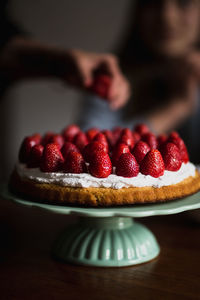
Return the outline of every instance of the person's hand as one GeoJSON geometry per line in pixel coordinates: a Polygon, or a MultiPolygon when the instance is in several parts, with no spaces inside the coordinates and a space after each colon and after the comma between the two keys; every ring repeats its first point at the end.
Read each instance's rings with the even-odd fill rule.
{"type": "MultiPolygon", "coordinates": [[[[69,57],[71,60],[71,66],[66,73],[66,78],[67,82],[85,89],[89,89],[92,85],[94,81],[96,72],[101,72],[108,75],[111,79],[110,84],[107,95],[108,100],[111,108],[113,109],[117,109],[125,105],[128,100],[130,96],[130,86],[128,81],[125,77],[120,70],[117,58],[113,55],[109,54],[99,54],[81,51],[79,50],[72,50],[68,52],[69,57]]],[[[69,66],[69,60],[68,63],[69,66]]]]}

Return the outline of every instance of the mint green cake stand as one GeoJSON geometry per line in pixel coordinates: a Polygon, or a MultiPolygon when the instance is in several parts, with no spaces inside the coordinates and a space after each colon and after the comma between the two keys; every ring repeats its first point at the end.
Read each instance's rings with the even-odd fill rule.
{"type": "Polygon", "coordinates": [[[19,204],[27,206],[36,207],[55,213],[67,215],[75,215],[79,217],[76,224],[68,227],[57,240],[53,248],[53,253],[55,257],[63,261],[77,264],[107,267],[117,267],[134,265],[150,261],[159,255],[160,249],[155,237],[150,230],[143,225],[135,221],[134,218],[163,215],[174,214],[189,210],[200,208],[200,192],[180,200],[168,202],[163,204],[137,205],[126,207],[104,208],[83,208],[43,204],[21,199],[17,197],[8,191],[7,186],[3,186],[1,194],[5,199],[9,199],[19,204]]]}

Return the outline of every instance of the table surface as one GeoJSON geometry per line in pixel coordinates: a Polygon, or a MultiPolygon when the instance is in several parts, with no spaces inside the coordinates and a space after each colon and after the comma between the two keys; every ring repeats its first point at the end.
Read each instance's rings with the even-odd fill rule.
{"type": "Polygon", "coordinates": [[[161,250],[159,257],[152,261],[141,265],[121,268],[102,268],[71,265],[56,261],[51,256],[51,248],[53,242],[63,228],[75,221],[74,217],[55,214],[35,208],[24,207],[5,200],[0,200],[0,236],[1,240],[0,249],[0,299],[44,299],[119,299],[167,299],[200,299],[200,210],[194,212],[199,215],[199,222],[194,222],[194,216],[189,213],[182,213],[177,215],[141,218],[139,221],[146,225],[157,237],[161,250]]]}

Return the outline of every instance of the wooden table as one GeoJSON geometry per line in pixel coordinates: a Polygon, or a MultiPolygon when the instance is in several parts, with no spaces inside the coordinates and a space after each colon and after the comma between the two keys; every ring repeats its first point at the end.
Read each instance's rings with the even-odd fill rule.
{"type": "Polygon", "coordinates": [[[51,246],[60,231],[70,222],[75,222],[73,218],[46,212],[36,208],[26,208],[4,200],[0,200],[0,236],[1,240],[0,255],[0,299],[35,299],[112,299],[200,299],[200,223],[195,223],[188,214],[184,213],[178,215],[146,218],[139,220],[151,229],[157,238],[161,247],[161,255],[156,259],[148,263],[131,267],[117,268],[100,268],[70,265],[55,261],[51,256],[51,246]]]}

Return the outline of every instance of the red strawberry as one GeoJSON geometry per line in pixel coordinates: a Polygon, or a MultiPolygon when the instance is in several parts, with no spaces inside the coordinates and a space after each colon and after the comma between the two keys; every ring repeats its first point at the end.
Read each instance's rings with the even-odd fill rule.
{"type": "Polygon", "coordinates": [[[89,142],[93,140],[93,139],[96,135],[96,134],[100,132],[101,131],[97,128],[90,128],[86,133],[87,137],[89,142]]]}
{"type": "Polygon", "coordinates": [[[106,138],[104,134],[100,132],[101,133],[99,133],[94,137],[93,141],[97,141],[104,145],[106,148],[106,152],[110,151],[109,150],[108,143],[106,138]]]}
{"type": "Polygon", "coordinates": [[[109,155],[103,151],[97,151],[93,153],[91,161],[89,167],[89,171],[92,176],[100,178],[105,178],[109,176],[112,172],[112,164],[109,155]]]}
{"type": "Polygon", "coordinates": [[[142,123],[137,125],[136,125],[134,129],[134,131],[138,132],[141,136],[142,135],[148,133],[150,131],[148,127],[146,127],[148,126],[142,123]]]}
{"type": "Polygon", "coordinates": [[[112,131],[110,130],[103,130],[102,132],[105,136],[106,138],[110,149],[112,149],[115,143],[112,131]]]}
{"type": "Polygon", "coordinates": [[[133,131],[132,134],[132,136],[135,142],[135,145],[139,140],[140,142],[141,137],[139,133],[135,131],[133,131]]]}
{"type": "Polygon", "coordinates": [[[56,172],[62,170],[63,162],[64,164],[64,159],[61,153],[57,144],[53,143],[51,144],[47,144],[44,148],[44,149],[41,161],[40,168],[42,172],[56,172]]]}
{"type": "Polygon", "coordinates": [[[121,135],[121,136],[126,135],[130,137],[132,137],[132,131],[128,128],[124,128],[123,130],[122,128],[121,135]]]}
{"type": "Polygon", "coordinates": [[[101,74],[97,74],[95,77],[91,87],[89,89],[96,94],[97,94],[104,99],[106,99],[107,100],[111,83],[111,77],[109,75],[101,74]]]}
{"type": "Polygon", "coordinates": [[[56,134],[52,132],[47,132],[42,139],[42,145],[44,145],[44,146],[49,143],[50,143],[50,139],[56,134]]]}
{"type": "Polygon", "coordinates": [[[107,153],[107,147],[103,144],[97,141],[93,141],[95,142],[92,142],[86,145],[83,151],[83,155],[86,162],[90,162],[91,160],[91,158],[94,152],[101,151],[105,151],[103,152],[107,153]]]}
{"type": "Polygon", "coordinates": [[[129,177],[134,177],[138,175],[139,171],[139,166],[134,156],[130,153],[125,153],[121,155],[117,163],[116,168],[116,173],[118,176],[129,177]]]}
{"type": "Polygon", "coordinates": [[[41,139],[42,139],[40,134],[38,133],[32,135],[32,139],[34,139],[36,143],[36,144],[40,144],[41,143],[41,139]]]}
{"type": "Polygon", "coordinates": [[[167,140],[167,135],[166,134],[162,134],[158,136],[157,139],[158,148],[160,148],[167,140]]]}
{"type": "Polygon", "coordinates": [[[143,135],[142,136],[142,141],[146,142],[150,147],[152,149],[156,149],[157,147],[157,140],[155,135],[149,132],[150,133],[147,133],[143,135]]]}
{"type": "Polygon", "coordinates": [[[81,154],[82,153],[74,152],[73,151],[69,153],[65,162],[63,166],[63,168],[64,172],[69,173],[74,173],[76,174],[85,173],[87,172],[87,168],[84,160],[81,154]]]}
{"type": "Polygon", "coordinates": [[[83,132],[79,132],[74,138],[73,142],[78,148],[81,152],[83,151],[84,147],[88,144],[88,140],[86,134],[83,132]]]}
{"type": "Polygon", "coordinates": [[[19,154],[19,161],[22,163],[27,163],[28,161],[31,149],[33,146],[37,145],[38,140],[31,136],[27,136],[29,137],[25,137],[20,147],[19,154]]]}
{"type": "Polygon", "coordinates": [[[64,158],[65,159],[66,159],[69,153],[73,151],[73,152],[77,152],[80,153],[80,152],[76,145],[72,143],[68,142],[65,142],[62,148],[61,147],[61,152],[64,158]]]}
{"type": "Polygon", "coordinates": [[[29,167],[27,168],[38,168],[40,165],[41,160],[43,152],[44,146],[40,144],[38,145],[36,145],[32,147],[30,153],[27,166],[29,167]]]}
{"type": "Polygon", "coordinates": [[[178,148],[175,144],[171,143],[166,143],[161,146],[160,151],[162,155],[165,166],[165,169],[171,171],[178,171],[180,168],[182,164],[182,161],[180,152],[178,148]]]}
{"type": "Polygon", "coordinates": [[[129,153],[130,151],[129,147],[128,146],[128,145],[122,143],[118,144],[117,144],[113,151],[112,156],[112,162],[115,167],[120,157],[123,153],[129,153]]]}
{"type": "Polygon", "coordinates": [[[123,143],[128,145],[130,149],[130,151],[133,147],[135,143],[134,142],[132,135],[130,136],[126,135],[122,135],[118,141],[118,143],[123,143]]]}
{"type": "Polygon", "coordinates": [[[65,141],[72,142],[74,138],[78,133],[79,131],[80,133],[80,129],[77,125],[73,124],[68,126],[62,131],[63,138],[64,136],[65,141]]]}
{"type": "Polygon", "coordinates": [[[140,164],[143,159],[150,150],[151,150],[148,144],[142,141],[139,141],[135,146],[132,152],[132,153],[135,157],[138,163],[140,164]]]}
{"type": "Polygon", "coordinates": [[[172,132],[169,137],[167,141],[168,142],[173,143],[177,146],[180,151],[182,162],[187,163],[189,161],[189,157],[187,149],[184,142],[180,137],[177,132],[172,132]]]}
{"type": "Polygon", "coordinates": [[[121,135],[122,128],[120,127],[115,127],[114,129],[113,127],[112,133],[113,135],[114,145],[117,143],[121,135]]]}
{"type": "Polygon", "coordinates": [[[58,134],[53,135],[51,138],[50,136],[49,143],[57,143],[60,149],[61,149],[64,143],[64,139],[62,135],[58,134]]]}
{"type": "Polygon", "coordinates": [[[151,149],[144,158],[141,163],[140,168],[141,173],[145,175],[149,175],[156,178],[161,176],[164,174],[165,166],[160,152],[156,149],[151,149]]]}

